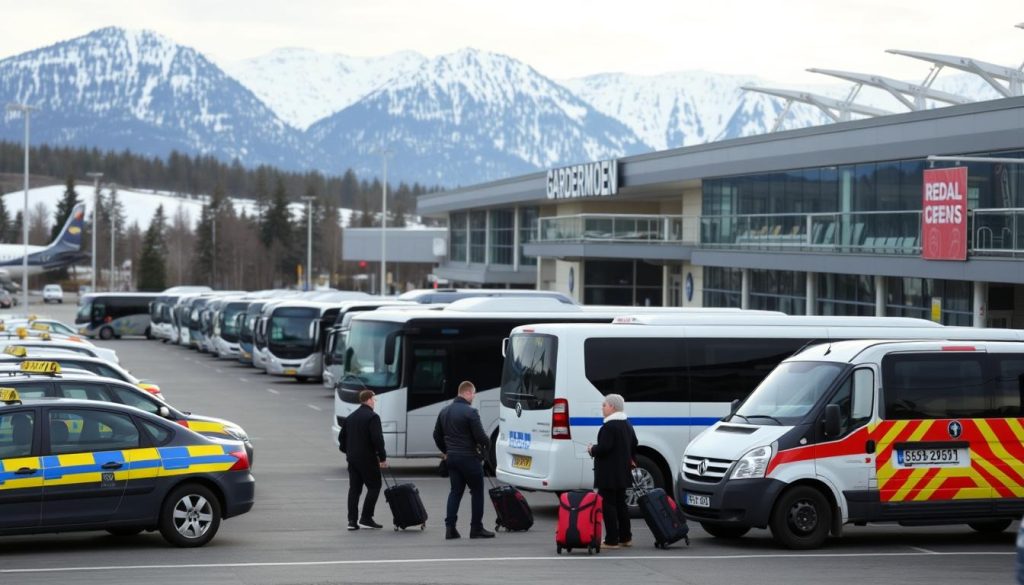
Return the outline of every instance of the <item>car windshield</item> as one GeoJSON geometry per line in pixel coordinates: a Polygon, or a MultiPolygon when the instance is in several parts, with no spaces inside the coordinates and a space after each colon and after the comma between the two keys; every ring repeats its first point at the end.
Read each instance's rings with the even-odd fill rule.
{"type": "Polygon", "coordinates": [[[734,414],[732,420],[736,422],[746,422],[751,424],[790,425],[797,424],[822,398],[835,380],[843,370],[843,364],[831,362],[813,362],[795,361],[781,363],[764,379],[734,414]]]}
{"type": "Polygon", "coordinates": [[[355,321],[349,332],[345,354],[344,375],[341,382],[345,388],[360,389],[364,387],[376,390],[380,390],[397,388],[399,383],[401,336],[397,334],[401,331],[401,324],[369,321],[355,321]],[[391,364],[385,364],[385,348],[388,343],[392,344],[394,358],[391,364]]]}

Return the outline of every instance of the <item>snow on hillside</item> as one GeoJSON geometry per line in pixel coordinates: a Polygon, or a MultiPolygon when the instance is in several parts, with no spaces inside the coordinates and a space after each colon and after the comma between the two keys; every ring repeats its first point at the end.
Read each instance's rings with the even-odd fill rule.
{"type": "MultiPolygon", "coordinates": [[[[164,213],[170,223],[181,208],[194,228],[200,217],[202,205],[207,201],[205,196],[194,198],[180,197],[169,193],[123,189],[119,187],[117,194],[124,207],[126,221],[129,226],[137,222],[142,230],[147,229],[158,206],[162,204],[164,208],[164,213]]],[[[47,220],[52,223],[55,210],[66,189],[63,185],[46,186],[29,190],[29,206],[30,212],[41,202],[47,206],[47,220]]],[[[24,191],[17,191],[3,195],[4,203],[11,218],[23,208],[24,191]]],[[[77,185],[76,190],[80,200],[87,204],[87,216],[91,219],[94,191],[92,185],[77,185]]],[[[230,198],[237,214],[244,210],[247,215],[255,214],[256,200],[248,199],[230,198]]],[[[297,202],[288,205],[294,218],[304,215],[305,203],[297,202]]],[[[340,209],[339,216],[343,226],[348,226],[353,210],[349,209],[340,209]]],[[[108,190],[100,188],[101,194],[105,197],[109,195],[108,190]]]]}

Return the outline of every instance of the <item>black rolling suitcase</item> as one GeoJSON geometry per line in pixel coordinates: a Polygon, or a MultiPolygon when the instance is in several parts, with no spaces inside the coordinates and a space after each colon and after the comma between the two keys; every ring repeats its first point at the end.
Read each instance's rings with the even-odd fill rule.
{"type": "Polygon", "coordinates": [[[689,528],[681,510],[662,488],[645,489],[634,487],[638,494],[638,505],[647,524],[655,537],[655,547],[663,549],[680,540],[684,540],[689,545],[688,533],[689,528]]]}
{"type": "Polygon", "coordinates": [[[530,529],[534,522],[532,511],[528,503],[521,492],[513,486],[496,486],[492,485],[489,494],[496,513],[496,530],[502,527],[509,531],[525,531],[530,529]]]}
{"type": "Polygon", "coordinates": [[[384,475],[385,488],[384,495],[393,515],[393,522],[395,531],[417,526],[424,530],[428,516],[418,490],[413,483],[398,483],[392,471],[392,484],[388,485],[386,475],[384,475]]]}

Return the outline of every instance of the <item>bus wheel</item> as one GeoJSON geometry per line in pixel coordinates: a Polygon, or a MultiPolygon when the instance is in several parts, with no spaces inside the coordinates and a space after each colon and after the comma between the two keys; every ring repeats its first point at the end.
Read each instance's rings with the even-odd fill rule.
{"type": "Polygon", "coordinates": [[[819,490],[806,486],[796,486],[782,494],[776,504],[771,516],[770,525],[771,531],[775,539],[788,548],[793,549],[813,549],[823,545],[830,531],[832,510],[826,497],[819,490]]]}
{"type": "Polygon", "coordinates": [[[144,334],[146,339],[150,340],[154,339],[152,332],[150,327],[147,327],[144,334]]]}
{"type": "Polygon", "coordinates": [[[717,538],[740,538],[749,532],[750,528],[745,526],[738,526],[724,525],[705,522],[701,522],[701,527],[710,535],[717,538]]]}
{"type": "Polygon", "coordinates": [[[104,340],[109,340],[113,338],[114,334],[113,330],[109,327],[105,327],[101,328],[99,332],[99,337],[104,340]]]}
{"type": "Polygon", "coordinates": [[[1013,521],[1009,519],[1003,519],[999,520],[989,520],[972,522],[968,523],[969,527],[978,532],[992,534],[1003,532],[1013,521]]]}

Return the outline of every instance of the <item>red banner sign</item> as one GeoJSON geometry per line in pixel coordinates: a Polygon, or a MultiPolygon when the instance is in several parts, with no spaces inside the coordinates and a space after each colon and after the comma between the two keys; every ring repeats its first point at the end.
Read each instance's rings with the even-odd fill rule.
{"type": "Polygon", "coordinates": [[[966,260],[967,244],[967,167],[962,167],[924,170],[923,200],[922,207],[922,258],[932,260],[966,260]]]}

